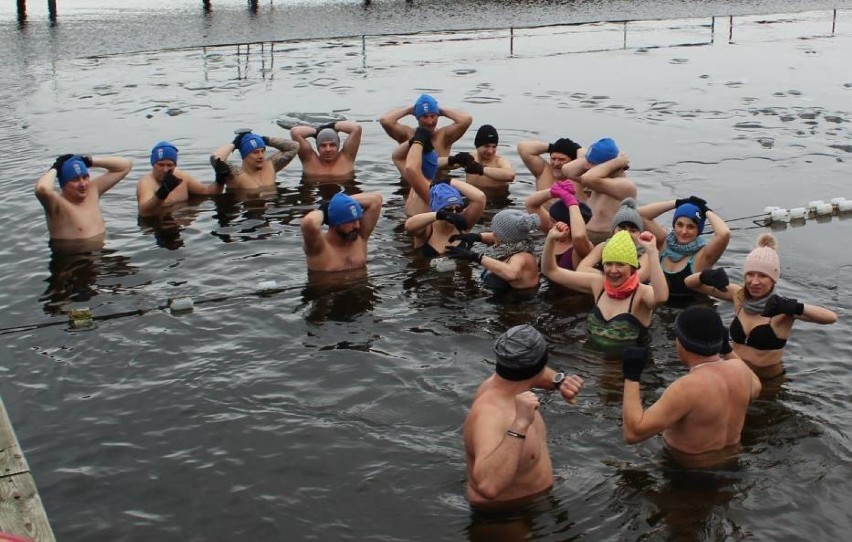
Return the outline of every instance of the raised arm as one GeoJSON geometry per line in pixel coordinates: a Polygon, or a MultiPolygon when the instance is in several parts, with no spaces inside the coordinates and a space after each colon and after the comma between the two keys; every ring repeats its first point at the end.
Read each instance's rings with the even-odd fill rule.
{"type": "Polygon", "coordinates": [[[120,157],[106,156],[92,156],[91,161],[92,167],[106,168],[107,172],[94,178],[91,182],[95,184],[98,190],[99,195],[103,194],[128,175],[132,168],[132,162],[128,159],[120,157]]]}
{"type": "Polygon", "coordinates": [[[728,280],[727,276],[723,269],[715,269],[707,268],[700,272],[693,273],[685,278],[684,283],[687,287],[699,293],[719,299],[724,301],[733,302],[735,296],[741,288],[739,285],[731,284],[724,285],[728,280]],[[720,281],[721,276],[724,276],[724,280],[720,281]]]}
{"type": "Polygon", "coordinates": [[[343,144],[340,152],[354,161],[360,147],[362,135],[362,127],[357,121],[339,121],[334,124],[334,129],[340,132],[347,134],[347,138],[343,144]]]}
{"type": "Polygon", "coordinates": [[[662,214],[675,208],[676,200],[665,200],[644,205],[637,208],[637,212],[642,216],[645,229],[651,232],[657,240],[657,248],[661,250],[665,243],[667,232],[655,219],[662,214]]]}
{"type": "Polygon", "coordinates": [[[636,197],[637,193],[635,184],[628,177],[612,177],[615,172],[625,169],[629,164],[629,160],[626,155],[621,154],[617,157],[601,164],[596,165],[581,175],[580,180],[583,186],[597,192],[605,194],[619,200],[629,197],[636,197]]]}
{"type": "Polygon", "coordinates": [[[300,225],[303,241],[303,247],[304,251],[309,257],[318,254],[322,251],[325,242],[322,236],[323,212],[317,209],[310,212],[301,219],[300,225]]]}
{"type": "Polygon", "coordinates": [[[405,231],[417,237],[423,237],[423,233],[426,227],[437,221],[436,212],[426,212],[414,215],[410,217],[405,221],[404,226],[405,231]]]}
{"type": "Polygon", "coordinates": [[[694,271],[700,271],[715,264],[724,252],[728,245],[731,237],[731,232],[724,220],[720,217],[712,210],[708,210],[705,215],[708,222],[712,225],[714,233],[713,237],[708,243],[698,254],[695,260],[694,267],[694,271]]]}
{"type": "Polygon", "coordinates": [[[52,166],[37,181],[35,185],[35,195],[39,201],[48,213],[52,213],[56,211],[61,197],[56,191],[54,187],[57,179],[58,173],[56,169],[52,166]]]}
{"type": "Polygon", "coordinates": [[[440,115],[450,119],[452,123],[439,129],[438,133],[443,134],[446,144],[446,149],[449,150],[452,144],[462,137],[472,123],[473,117],[469,114],[457,109],[442,107],[440,109],[440,115]]]}
{"type": "Polygon", "coordinates": [[[564,238],[568,235],[568,231],[561,231],[555,225],[548,233],[541,258],[542,273],[553,282],[574,290],[586,293],[594,294],[602,288],[603,279],[601,274],[583,273],[560,268],[557,264],[554,252],[554,247],[557,241],[564,238]]]}
{"type": "Polygon", "coordinates": [[[275,171],[278,172],[291,162],[296,156],[300,149],[300,145],[296,142],[290,139],[273,137],[264,137],[264,142],[268,145],[280,151],[275,153],[269,158],[272,162],[275,171]]]}
{"type": "Polygon", "coordinates": [[[386,113],[380,117],[379,122],[386,133],[393,139],[399,143],[403,143],[409,140],[413,133],[414,129],[410,127],[400,124],[400,120],[405,116],[414,114],[414,105],[407,106],[392,110],[386,113]]]}
{"type": "Polygon", "coordinates": [[[189,194],[198,195],[209,195],[221,193],[225,187],[224,183],[215,182],[207,184],[205,184],[189,173],[183,170],[175,170],[174,174],[185,182],[187,186],[189,194]]]}
{"type": "Polygon", "coordinates": [[[462,181],[452,180],[450,184],[454,187],[468,200],[468,204],[462,213],[470,229],[478,222],[482,215],[486,204],[486,196],[481,190],[474,186],[462,181]]]}
{"type": "Polygon", "coordinates": [[[625,441],[629,444],[639,443],[662,432],[688,414],[691,409],[691,400],[682,380],[676,381],[665,390],[659,400],[646,410],[642,406],[639,381],[625,378],[623,400],[623,433],[625,441]]]}
{"type": "Polygon", "coordinates": [[[424,148],[420,141],[416,141],[410,145],[406,158],[403,174],[404,178],[419,197],[428,204],[431,198],[429,190],[431,181],[425,177],[422,171],[422,163],[424,148]]]}
{"type": "Polygon", "coordinates": [[[543,207],[546,202],[555,199],[551,194],[550,188],[534,192],[523,201],[526,209],[529,214],[536,214],[540,217],[541,225],[541,229],[546,232],[551,228],[551,218],[549,212],[543,207]]]}
{"type": "Polygon", "coordinates": [[[309,137],[314,137],[318,130],[314,127],[306,125],[298,125],[291,128],[290,133],[292,140],[298,144],[298,155],[301,161],[303,162],[311,156],[316,154],[311,144],[308,140],[309,137]]]}
{"type": "Polygon", "coordinates": [[[365,239],[369,238],[377,223],[380,217],[383,200],[382,196],[376,192],[354,194],[352,198],[360,203],[364,213],[361,220],[360,236],[365,239]]]}
{"type": "Polygon", "coordinates": [[[668,300],[669,294],[669,287],[660,263],[660,256],[657,247],[656,239],[648,231],[641,233],[639,242],[645,249],[648,256],[647,261],[650,271],[650,284],[653,290],[654,295],[652,301],[646,303],[648,307],[652,309],[663,304],[668,300]]]}
{"type": "Polygon", "coordinates": [[[547,163],[540,155],[548,151],[549,143],[537,140],[528,140],[517,143],[517,152],[527,169],[537,178],[543,173],[547,163]]]}

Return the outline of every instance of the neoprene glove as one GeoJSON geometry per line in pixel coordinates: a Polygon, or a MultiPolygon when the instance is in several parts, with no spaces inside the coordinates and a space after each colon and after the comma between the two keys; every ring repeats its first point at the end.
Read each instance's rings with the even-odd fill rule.
{"type": "Polygon", "coordinates": [[[92,157],[90,156],[80,156],[80,157],[84,164],[88,167],[92,167],[92,157]]]}
{"type": "Polygon", "coordinates": [[[461,244],[468,247],[472,246],[474,243],[478,243],[482,242],[482,235],[479,233],[462,233],[451,235],[448,239],[449,242],[461,241],[461,244]]]}
{"type": "Polygon", "coordinates": [[[710,210],[707,205],[707,201],[702,198],[693,195],[686,198],[675,199],[675,206],[678,207],[685,203],[690,203],[698,207],[702,214],[705,215],[710,210]]]}
{"type": "Polygon", "coordinates": [[[781,314],[793,316],[803,314],[804,310],[804,304],[793,298],[789,298],[773,294],[767,300],[762,316],[770,317],[781,314]]]}
{"type": "Polygon", "coordinates": [[[724,328],[724,333],[722,345],[720,349],[720,355],[725,356],[729,354],[733,351],[730,341],[729,333],[727,328],[724,328]]]}
{"type": "Polygon", "coordinates": [[[729,279],[724,269],[722,268],[713,269],[712,267],[701,271],[699,275],[699,279],[702,284],[713,287],[721,291],[727,291],[727,287],[730,283],[729,279]]]}
{"type": "Polygon", "coordinates": [[[175,176],[172,171],[168,171],[165,175],[161,184],[155,193],[156,197],[164,201],[170,193],[178,186],[182,183],[182,179],[175,176]]]}
{"type": "Polygon", "coordinates": [[[624,379],[639,382],[641,379],[641,374],[647,362],[649,352],[647,347],[640,347],[632,346],[624,349],[622,355],[622,367],[624,379]]]}
{"type": "Polygon", "coordinates": [[[470,160],[472,161],[465,166],[465,172],[469,174],[473,174],[482,175],[484,174],[484,165],[474,160],[470,160]]]}
{"type": "Polygon", "coordinates": [[[236,149],[240,149],[239,148],[243,139],[246,134],[251,133],[251,129],[239,129],[235,131],[236,135],[232,142],[232,143],[236,149]]]}
{"type": "Polygon", "coordinates": [[[316,127],[316,131],[314,135],[314,138],[320,132],[325,129],[331,129],[335,131],[336,131],[335,127],[336,123],[336,121],[328,123],[316,127]]]}
{"type": "Polygon", "coordinates": [[[269,146],[269,137],[265,136],[261,136],[261,138],[265,146],[269,146]]]}
{"type": "Polygon", "coordinates": [[[422,144],[424,154],[430,152],[434,149],[432,144],[431,137],[432,133],[427,129],[422,127],[418,127],[415,131],[414,135],[409,142],[410,145],[412,145],[416,142],[422,144]]]}
{"type": "Polygon", "coordinates": [[[453,225],[460,231],[468,229],[467,221],[462,214],[446,211],[444,208],[436,212],[436,216],[437,220],[445,221],[453,225]]]}
{"type": "Polygon", "coordinates": [[[215,182],[219,184],[226,184],[229,179],[231,178],[232,174],[230,167],[227,163],[218,157],[214,157],[212,163],[215,173],[215,182]]]}
{"type": "Polygon", "coordinates": [[[458,165],[466,168],[473,159],[472,155],[467,152],[460,152],[448,157],[448,166],[451,167],[458,165]]]}
{"type": "Polygon", "coordinates": [[[61,169],[65,162],[74,156],[73,154],[63,154],[58,157],[52,165],[51,168],[56,170],[58,175],[61,169]]]}
{"type": "Polygon", "coordinates": [[[454,246],[450,245],[446,247],[447,256],[451,258],[461,260],[466,260],[471,262],[480,263],[483,257],[481,253],[476,252],[465,246],[454,246]]]}

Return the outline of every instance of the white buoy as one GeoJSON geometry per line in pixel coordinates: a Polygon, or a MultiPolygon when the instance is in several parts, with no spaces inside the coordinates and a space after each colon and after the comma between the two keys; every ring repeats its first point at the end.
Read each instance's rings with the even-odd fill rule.
{"type": "Polygon", "coordinates": [[[806,209],[810,211],[815,211],[820,206],[824,204],[824,201],[820,200],[813,200],[807,203],[806,209]]]}
{"type": "Polygon", "coordinates": [[[824,216],[831,215],[833,211],[833,206],[829,203],[823,203],[816,208],[817,216],[824,216]]]}
{"type": "Polygon", "coordinates": [[[838,211],[841,212],[847,212],[852,211],[852,201],[844,200],[845,201],[839,203],[838,206],[838,211]]]}
{"type": "Polygon", "coordinates": [[[265,280],[267,281],[262,281],[257,284],[256,290],[260,292],[275,290],[278,286],[275,280],[265,280]]]}
{"type": "Polygon", "coordinates": [[[434,268],[439,272],[451,272],[456,270],[456,263],[454,259],[443,257],[438,258],[433,258],[430,262],[430,266],[434,268]]]}
{"type": "Polygon", "coordinates": [[[176,312],[189,311],[194,309],[194,303],[191,297],[186,296],[184,297],[175,298],[170,301],[169,307],[172,312],[176,312]]]}
{"type": "Polygon", "coordinates": [[[764,213],[769,214],[778,209],[780,208],[777,206],[768,206],[764,208],[764,213]]]}
{"type": "Polygon", "coordinates": [[[807,212],[804,207],[797,207],[789,209],[790,220],[805,220],[807,212]]]}
{"type": "Polygon", "coordinates": [[[770,217],[772,222],[788,222],[790,218],[790,215],[787,209],[777,208],[773,210],[772,209],[770,217]]]}
{"type": "Polygon", "coordinates": [[[834,207],[839,208],[840,204],[848,200],[845,199],[847,198],[841,197],[831,198],[830,202],[834,207]]]}

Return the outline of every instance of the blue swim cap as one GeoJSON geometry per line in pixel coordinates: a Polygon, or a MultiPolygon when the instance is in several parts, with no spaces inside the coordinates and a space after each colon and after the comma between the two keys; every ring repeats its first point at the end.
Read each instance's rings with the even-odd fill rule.
{"type": "Polygon", "coordinates": [[[697,224],[699,234],[703,233],[705,222],[705,217],[703,217],[699,208],[695,205],[691,203],[684,203],[675,209],[672,224],[673,228],[678,218],[685,217],[693,221],[697,224]]]}
{"type": "Polygon", "coordinates": [[[88,168],[80,157],[75,155],[64,163],[58,175],[58,180],[61,188],[70,181],[79,177],[89,176],[88,168]]]}
{"type": "Polygon", "coordinates": [[[151,152],[150,161],[152,166],[157,162],[161,160],[170,160],[177,164],[178,152],[177,148],[169,141],[161,141],[156,143],[151,152]]]}
{"type": "Polygon", "coordinates": [[[421,94],[417,99],[415,103],[414,114],[417,119],[428,114],[439,114],[439,109],[438,102],[431,96],[427,94],[421,94]]]}
{"type": "Polygon", "coordinates": [[[261,136],[251,133],[249,133],[243,137],[240,146],[240,154],[243,159],[254,150],[259,149],[265,149],[266,145],[261,136]]]}
{"type": "Polygon", "coordinates": [[[433,186],[430,190],[430,210],[436,212],[449,206],[458,205],[463,205],[463,198],[461,194],[457,189],[446,183],[440,183],[433,186]]]}
{"type": "Polygon", "coordinates": [[[328,206],[328,222],[329,226],[334,227],[360,219],[363,215],[363,209],[359,202],[353,198],[343,193],[337,193],[331,199],[328,206]]]}
{"type": "Polygon", "coordinates": [[[619,153],[619,149],[614,140],[610,138],[602,138],[595,142],[589,147],[585,157],[588,162],[594,165],[600,164],[616,158],[619,153]]]}

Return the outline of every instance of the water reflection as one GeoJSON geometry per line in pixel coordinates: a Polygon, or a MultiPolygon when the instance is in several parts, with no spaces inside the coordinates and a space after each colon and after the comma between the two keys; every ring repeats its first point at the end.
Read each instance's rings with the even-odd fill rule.
{"type": "MultiPolygon", "coordinates": [[[[524,499],[523,504],[511,505],[507,511],[485,511],[477,510],[472,512],[469,524],[466,529],[467,539],[471,542],[513,542],[538,539],[548,531],[554,531],[554,524],[561,534],[571,527],[568,517],[566,504],[561,502],[556,496],[548,491],[545,495],[524,499]]],[[[567,541],[584,538],[580,535],[572,537],[559,539],[567,541]]]]}
{"type": "Polygon", "coordinates": [[[312,271],[308,273],[308,283],[302,291],[302,304],[298,309],[305,314],[305,319],[312,324],[319,324],[326,321],[351,322],[361,315],[372,311],[379,298],[375,288],[370,282],[366,268],[355,270],[330,273],[312,271]]]}
{"type": "Polygon", "coordinates": [[[199,211],[196,206],[188,204],[177,204],[167,211],[155,216],[148,217],[138,216],[138,224],[143,235],[153,235],[156,245],[171,250],[176,250],[182,247],[184,243],[180,232],[191,225],[198,217],[199,211]]]}
{"type": "Polygon", "coordinates": [[[87,302],[99,294],[101,288],[107,288],[99,284],[105,279],[135,275],[138,270],[130,264],[130,258],[116,253],[116,250],[103,248],[103,237],[98,240],[74,243],[51,241],[51,258],[49,264],[49,277],[45,282],[49,283],[43,294],[39,297],[39,301],[44,302],[44,312],[51,315],[63,314],[65,305],[76,302],[87,302]]]}

